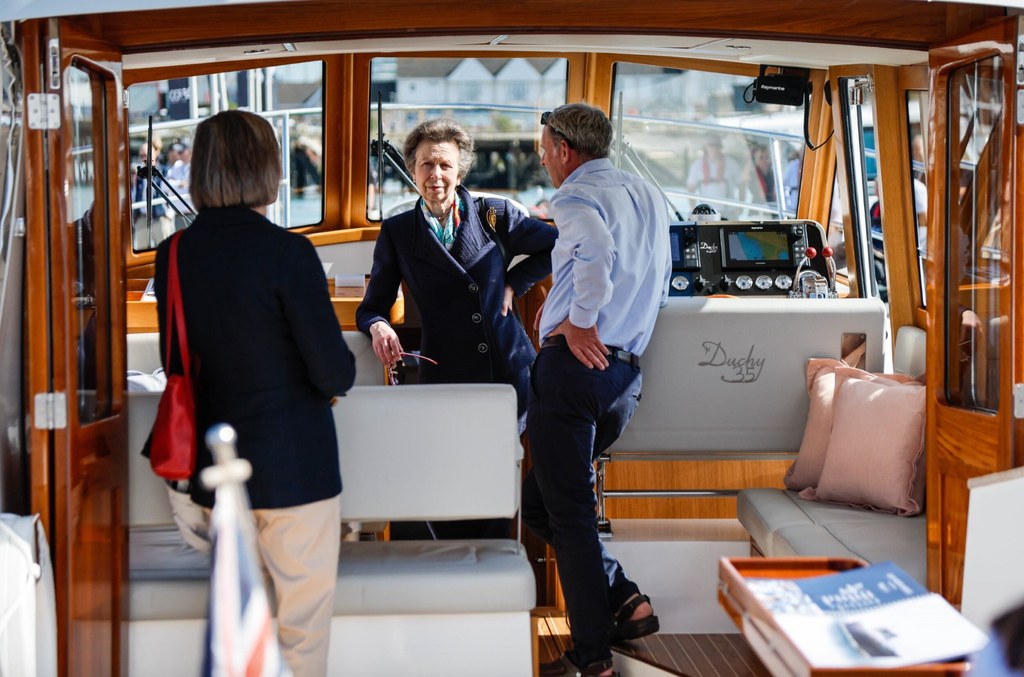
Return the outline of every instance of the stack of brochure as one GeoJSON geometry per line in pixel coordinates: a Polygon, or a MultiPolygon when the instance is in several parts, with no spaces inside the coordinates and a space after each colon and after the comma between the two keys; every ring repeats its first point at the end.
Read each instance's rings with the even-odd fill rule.
{"type": "Polygon", "coordinates": [[[891,561],[823,576],[793,579],[746,578],[747,586],[813,668],[865,667],[892,668],[964,658],[982,649],[988,641],[987,635],[965,618],[939,594],[930,592],[891,561]]]}

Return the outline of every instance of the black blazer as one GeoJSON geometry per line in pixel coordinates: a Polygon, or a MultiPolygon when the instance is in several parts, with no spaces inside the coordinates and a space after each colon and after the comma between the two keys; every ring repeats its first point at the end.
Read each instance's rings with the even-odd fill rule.
{"type": "Polygon", "coordinates": [[[528,255],[506,273],[503,258],[489,227],[481,223],[479,205],[461,185],[457,190],[466,207],[450,253],[431,232],[419,206],[384,221],[376,243],[370,281],[356,315],[357,325],[365,334],[376,321],[387,321],[401,282],[405,281],[422,317],[421,354],[439,362],[436,367],[426,362],[420,363],[420,380],[429,383],[462,382],[504,382],[531,363],[536,354],[527,334],[512,312],[501,316],[505,283],[510,284],[518,297],[525,293],[534,283],[551,273],[551,253],[558,231],[545,222],[526,217],[506,201],[504,208],[509,227],[509,255],[528,255]]]}
{"type": "MultiPolygon", "coordinates": [[[[190,227],[182,233],[178,248],[179,268],[189,350],[193,361],[198,360],[197,407],[198,436],[197,472],[213,462],[202,438],[209,426],[225,421],[237,430],[239,455],[252,463],[254,476],[246,483],[252,508],[283,508],[335,497],[341,490],[337,442],[330,399],[343,394],[354,384],[355,360],[344,340],[329,297],[324,271],[312,244],[303,236],[288,232],[248,208],[202,209],[190,227]]],[[[155,279],[162,349],[164,344],[167,260],[170,241],[164,241],[157,250],[155,279]]],[[[212,507],[213,496],[193,480],[191,494],[198,503],[212,507]]],[[[181,367],[175,358],[169,370],[180,373],[181,367]]]]}

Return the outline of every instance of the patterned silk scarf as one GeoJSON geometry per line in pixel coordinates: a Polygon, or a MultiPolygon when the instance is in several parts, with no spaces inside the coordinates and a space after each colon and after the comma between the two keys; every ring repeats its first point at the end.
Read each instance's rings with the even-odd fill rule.
{"type": "Polygon", "coordinates": [[[461,222],[460,211],[464,210],[464,205],[461,197],[457,196],[455,206],[449,214],[443,225],[438,218],[431,213],[425,202],[422,198],[419,202],[421,210],[426,219],[431,230],[446,250],[450,251],[454,241],[456,231],[461,222]]]}

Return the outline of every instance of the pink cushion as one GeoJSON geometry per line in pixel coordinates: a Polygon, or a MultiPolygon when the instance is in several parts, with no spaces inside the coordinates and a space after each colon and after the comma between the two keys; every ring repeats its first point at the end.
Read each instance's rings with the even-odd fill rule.
{"type": "Polygon", "coordinates": [[[817,487],[802,491],[800,497],[892,512],[907,516],[920,513],[924,505],[924,453],[925,389],[921,383],[877,375],[846,367],[839,367],[834,370],[835,388],[833,402],[832,431],[817,487]]]}
{"type": "MultiPolygon", "coordinates": [[[[798,457],[790,466],[784,478],[784,485],[791,490],[798,491],[817,486],[824,465],[832,429],[833,405],[833,396],[835,389],[835,372],[837,368],[849,368],[844,361],[830,358],[810,358],[806,368],[806,378],[809,400],[808,415],[798,457]]],[[[882,374],[883,377],[900,382],[910,382],[913,378],[899,374],[882,374]]],[[[869,373],[858,370],[853,370],[863,374],[869,373]]]]}
{"type": "Polygon", "coordinates": [[[842,361],[829,358],[813,358],[808,361],[806,371],[807,388],[810,402],[807,419],[798,457],[790,466],[784,478],[784,484],[788,489],[796,491],[817,485],[823,467],[832,425],[832,406],[835,378],[834,373],[836,368],[845,365],[842,361]]]}

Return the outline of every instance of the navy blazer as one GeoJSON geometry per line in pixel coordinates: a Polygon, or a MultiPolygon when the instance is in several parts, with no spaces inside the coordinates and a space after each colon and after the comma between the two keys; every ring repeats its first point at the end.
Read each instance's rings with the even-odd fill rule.
{"type": "Polygon", "coordinates": [[[518,297],[551,272],[551,251],[558,231],[548,223],[527,217],[506,201],[503,209],[509,225],[508,255],[527,255],[506,273],[504,260],[491,229],[480,221],[480,204],[460,185],[457,190],[466,208],[449,253],[432,232],[419,206],[384,221],[375,247],[370,281],[356,315],[357,326],[366,334],[374,322],[387,320],[403,279],[419,309],[422,321],[420,353],[439,362],[436,367],[423,361],[420,366],[420,381],[428,383],[508,382],[515,373],[531,365],[535,352],[525,330],[512,312],[503,317],[500,313],[506,284],[510,284],[518,297]]]}
{"type": "MultiPolygon", "coordinates": [[[[355,360],[344,340],[331,303],[321,262],[308,239],[280,228],[248,208],[203,209],[179,240],[178,259],[189,352],[198,363],[197,404],[198,443],[197,472],[213,462],[202,438],[210,425],[226,421],[237,430],[239,455],[252,463],[254,476],[246,483],[252,508],[281,508],[328,499],[341,491],[337,440],[330,400],[345,393],[355,381],[355,360]]],[[[163,353],[168,240],[157,249],[155,282],[163,353]]],[[[211,507],[214,497],[193,480],[191,494],[198,503],[211,507]]],[[[176,358],[170,366],[172,373],[181,371],[176,358]]]]}

